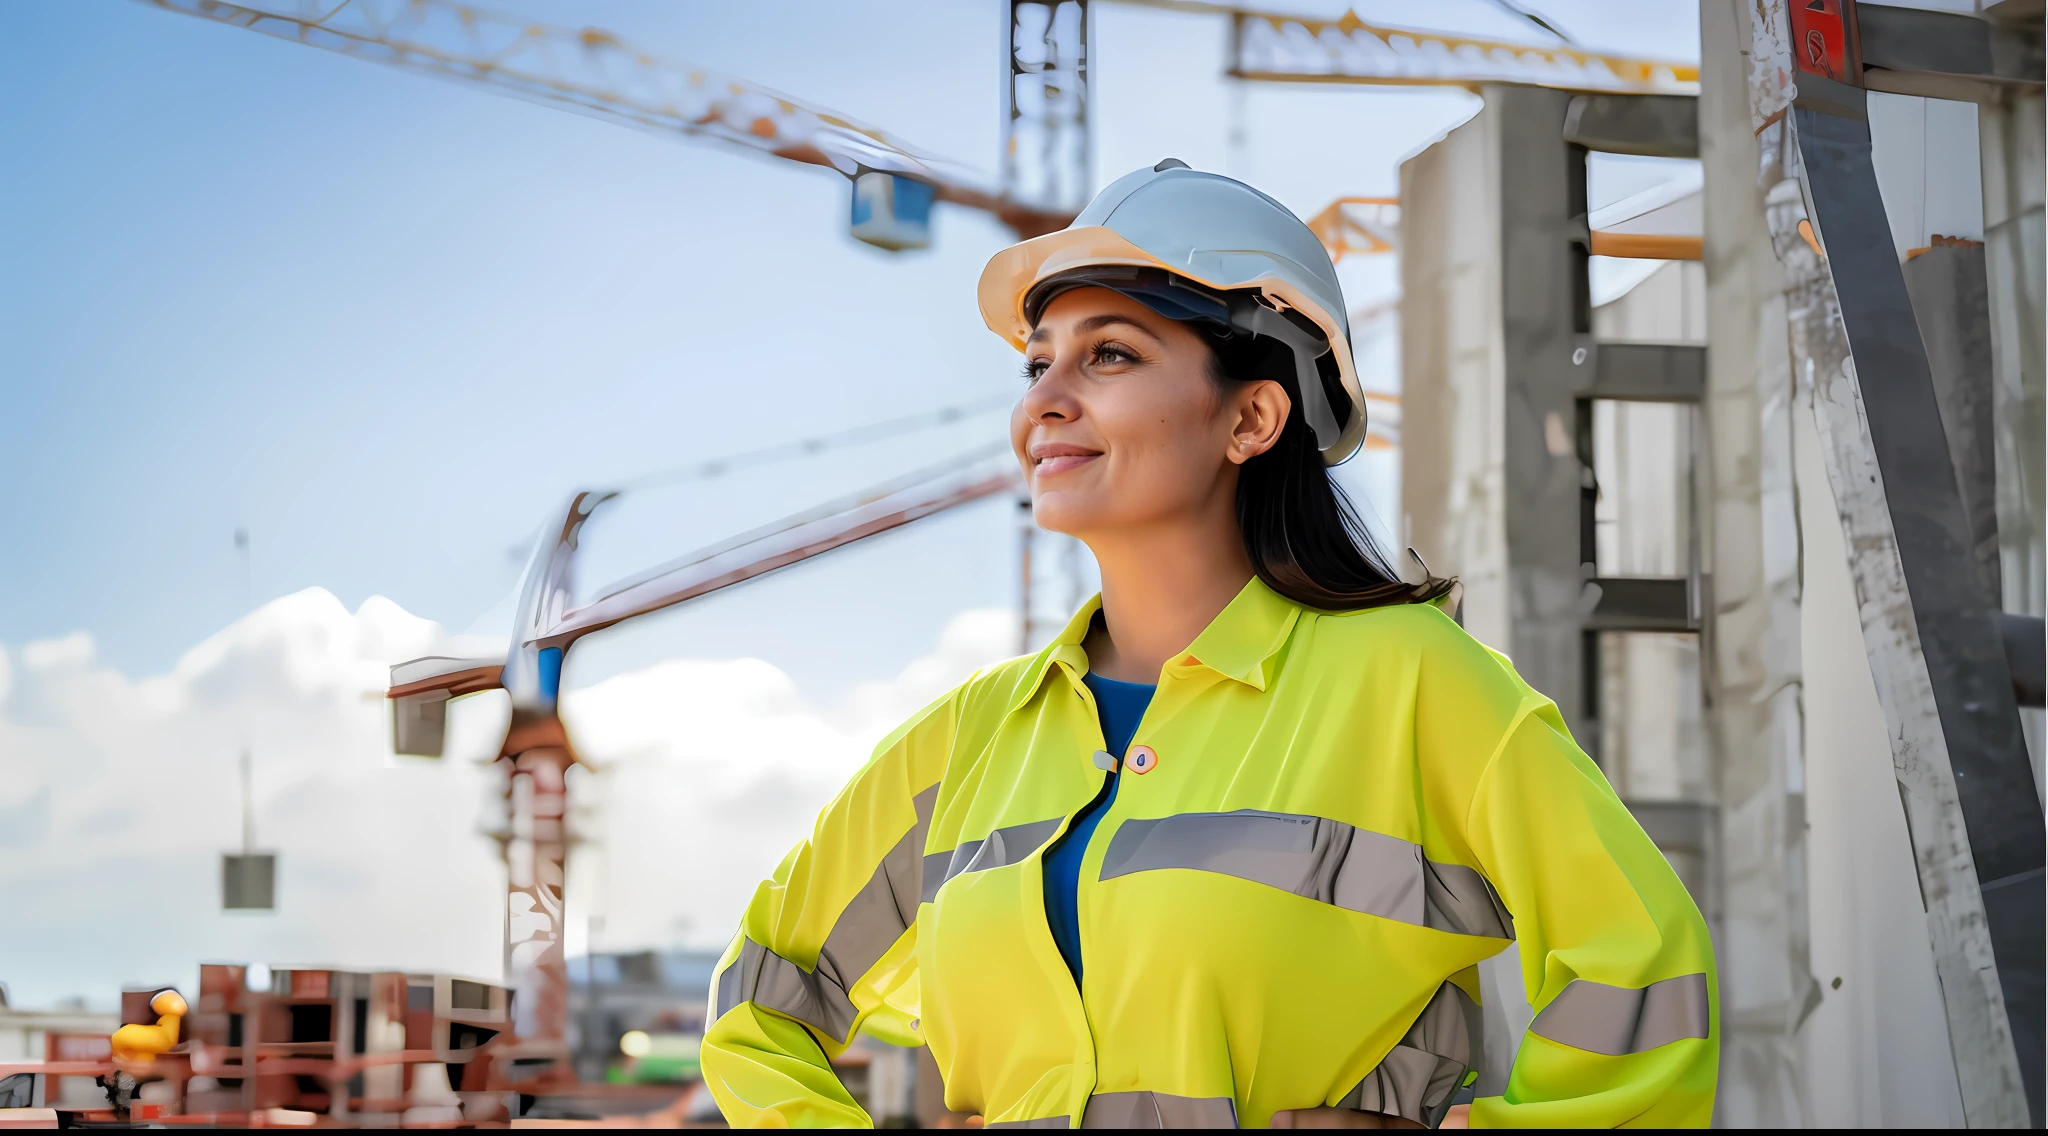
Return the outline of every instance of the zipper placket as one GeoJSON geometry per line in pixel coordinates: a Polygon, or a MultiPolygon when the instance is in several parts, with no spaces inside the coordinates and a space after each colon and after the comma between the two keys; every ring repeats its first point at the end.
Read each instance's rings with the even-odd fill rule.
{"type": "MultiPolygon", "coordinates": [[[[1080,983],[1066,965],[1045,910],[1042,895],[1045,860],[1053,847],[1070,833],[1077,818],[1091,806],[1104,789],[1098,788],[1095,794],[1066,816],[1059,830],[1040,853],[1041,897],[1038,914],[1047,945],[1063,971],[1067,972],[1082,1049],[1077,1054],[1076,1071],[1079,1082],[1069,1111],[1077,1128],[1088,1099],[1093,1095],[1097,1077],[1097,1067],[1093,1031],[1080,983]]],[[[1072,684],[1084,703],[1097,743],[1090,753],[1107,752],[1107,739],[1102,730],[1101,711],[1094,694],[1083,681],[1075,680],[1072,684]]],[[[1077,875],[1076,885],[1075,924],[1078,950],[1080,939],[1080,879],[1077,875]]],[[[1119,757],[1117,770],[1104,773],[1104,786],[1111,778],[1122,776],[1122,763],[1119,757]]],[[[1084,867],[1089,848],[1083,848],[1084,867]]]]}
{"type": "MultiPolygon", "coordinates": [[[[1153,686],[1154,693],[1135,727],[1123,755],[1111,754],[1117,768],[1105,774],[1105,782],[1112,777],[1118,780],[1115,794],[1097,820],[1082,856],[1083,874],[1076,882],[1076,922],[1077,942],[1084,976],[1087,969],[1087,935],[1083,924],[1081,894],[1088,882],[1085,870],[1095,843],[1124,810],[1124,792],[1122,782],[1131,777],[1125,763],[1129,753],[1138,746],[1144,744],[1165,684],[1163,673],[1162,680],[1153,686]]],[[[1095,717],[1097,737],[1100,743],[1096,752],[1107,752],[1106,739],[1102,733],[1100,707],[1095,704],[1093,692],[1088,691],[1087,700],[1095,717]]],[[[1073,819],[1071,815],[1068,820],[1069,830],[1073,819]]]]}
{"type": "MultiPolygon", "coordinates": [[[[1129,779],[1125,760],[1133,748],[1142,744],[1160,701],[1161,682],[1154,685],[1153,696],[1134,729],[1123,754],[1111,754],[1117,768],[1105,773],[1105,785],[1115,778],[1115,792],[1098,818],[1083,850],[1075,890],[1075,929],[1081,974],[1085,976],[1089,969],[1087,920],[1084,898],[1091,889],[1087,871],[1095,844],[1105,831],[1112,828],[1124,805],[1125,797],[1123,782],[1129,779]]],[[[1096,1073],[1094,1035],[1080,981],[1076,980],[1074,990],[1087,1035],[1090,1065],[1090,1093],[1092,1097],[1096,1073]]],[[[1101,728],[1101,712],[1092,692],[1082,683],[1095,722],[1098,741],[1097,752],[1107,752],[1107,740],[1101,728]]],[[[1077,1126],[1086,1107],[1086,1096],[1076,1103],[1075,1122],[1077,1126]]]]}

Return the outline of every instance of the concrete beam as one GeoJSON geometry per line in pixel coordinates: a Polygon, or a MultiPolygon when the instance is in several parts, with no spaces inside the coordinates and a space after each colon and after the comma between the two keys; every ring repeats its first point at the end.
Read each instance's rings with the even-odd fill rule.
{"type": "Polygon", "coordinates": [[[1684,95],[1627,95],[1585,94],[1570,98],[1562,131],[1565,142],[1593,151],[1632,155],[1695,158],[1699,156],[1698,98],[1684,95]]]}
{"type": "Polygon", "coordinates": [[[1873,90],[1963,101],[1993,100],[2010,87],[2040,86],[2044,80],[2041,30],[2001,25],[1968,14],[1874,4],[1856,4],[1855,9],[1865,86],[1873,90]]]}
{"type": "Polygon", "coordinates": [[[1586,397],[1625,401],[1678,402],[1699,402],[1706,387],[1707,349],[1701,346],[1639,343],[1600,344],[1594,348],[1594,373],[1591,387],[1584,392],[1586,397]]]}
{"type": "Polygon", "coordinates": [[[1683,577],[1660,578],[1600,577],[1589,581],[1588,590],[1594,601],[1585,623],[1587,630],[1626,632],[1690,632],[1699,630],[1690,581],[1683,577]]]}

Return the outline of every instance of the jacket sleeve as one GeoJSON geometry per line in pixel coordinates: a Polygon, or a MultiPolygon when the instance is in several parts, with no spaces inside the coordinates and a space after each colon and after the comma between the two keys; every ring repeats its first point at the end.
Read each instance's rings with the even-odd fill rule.
{"type": "Polygon", "coordinates": [[[705,1082],[729,1123],[736,1127],[872,1126],[872,1121],[841,1084],[829,1063],[862,1031],[897,1044],[918,1045],[912,1022],[917,1012],[915,926],[921,895],[925,836],[955,731],[959,691],[930,705],[880,744],[868,763],[821,813],[809,838],[799,844],[757,890],[713,978],[700,1064],[705,1082]]]}
{"type": "Polygon", "coordinates": [[[1718,999],[1711,941],[1697,907],[1669,864],[1624,806],[1600,771],[1574,743],[1550,701],[1528,691],[1476,785],[1467,822],[1467,840],[1512,916],[1526,991],[1535,1016],[1521,1041],[1503,1095],[1475,1099],[1469,1118],[1473,1127],[1705,1126],[1711,1119],[1718,1067],[1718,999]]]}

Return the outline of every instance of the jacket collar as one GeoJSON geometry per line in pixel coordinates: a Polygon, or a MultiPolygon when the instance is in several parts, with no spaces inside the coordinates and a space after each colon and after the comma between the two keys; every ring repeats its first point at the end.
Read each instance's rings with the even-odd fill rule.
{"type": "Polygon", "coordinates": [[[1255,575],[1182,654],[1168,663],[1167,670],[1202,668],[1265,692],[1277,671],[1277,658],[1289,640],[1304,609],[1274,591],[1255,575]]]}
{"type": "MultiPolygon", "coordinates": [[[[1264,692],[1274,677],[1277,657],[1290,638],[1303,609],[1254,577],[1191,643],[1188,649],[1167,663],[1165,672],[1183,674],[1204,669],[1264,692]]],[[[1082,644],[1102,603],[1099,593],[1083,604],[1061,632],[1032,660],[1009,706],[1014,711],[1031,698],[1056,666],[1078,687],[1089,668],[1082,644]]]]}

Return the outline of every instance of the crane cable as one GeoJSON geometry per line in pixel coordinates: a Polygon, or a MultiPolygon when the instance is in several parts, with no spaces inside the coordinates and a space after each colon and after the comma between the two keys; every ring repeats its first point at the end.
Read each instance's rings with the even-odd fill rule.
{"type": "MultiPolygon", "coordinates": [[[[718,479],[737,470],[773,464],[777,462],[811,456],[964,421],[975,416],[1014,404],[1014,397],[1004,395],[873,422],[815,436],[653,472],[614,483],[614,493],[718,479]]],[[[505,550],[507,561],[524,565],[541,530],[535,528],[505,550]]],[[[983,456],[977,449],[975,457],[983,456]]]]}
{"type": "Polygon", "coordinates": [[[618,490],[624,491],[716,479],[738,470],[820,454],[952,424],[1014,404],[1013,396],[1004,395],[864,424],[806,438],[640,475],[617,484],[618,490]]]}

